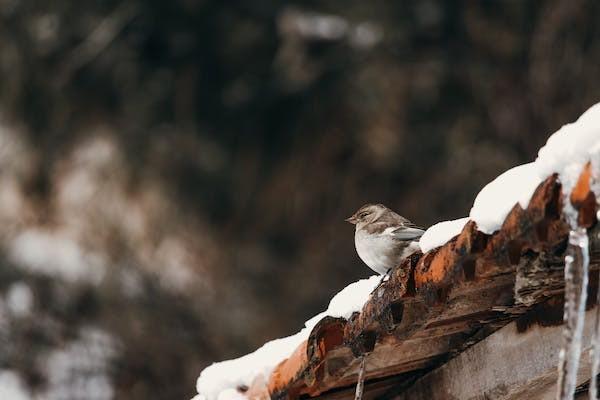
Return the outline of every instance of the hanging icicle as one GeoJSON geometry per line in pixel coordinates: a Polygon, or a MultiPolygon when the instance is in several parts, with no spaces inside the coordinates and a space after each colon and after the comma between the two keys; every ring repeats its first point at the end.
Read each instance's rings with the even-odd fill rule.
{"type": "Polygon", "coordinates": [[[577,373],[581,352],[581,344],[584,322],[585,307],[587,295],[589,264],[589,255],[587,229],[577,226],[576,217],[571,225],[572,229],[569,236],[569,243],[565,260],[565,298],[564,319],[565,323],[564,334],[564,346],[560,353],[559,362],[558,400],[572,400],[575,393],[577,373]]]}
{"type": "MultiPolygon", "coordinates": [[[[598,375],[600,372],[600,287],[597,292],[595,307],[596,307],[595,312],[594,328],[592,340],[592,347],[590,351],[591,365],[591,375],[589,389],[589,398],[594,400],[598,399],[598,375]]],[[[600,220],[600,201],[598,204],[597,220],[600,220]]],[[[600,270],[599,275],[598,282],[600,282],[600,270]]]]}
{"type": "MultiPolygon", "coordinates": [[[[590,351],[591,365],[591,376],[589,388],[589,398],[595,400],[598,398],[597,391],[597,377],[599,373],[600,365],[600,290],[597,291],[594,330],[592,341],[592,347],[590,351]]],[[[600,283],[600,276],[599,281],[600,283]]]]}

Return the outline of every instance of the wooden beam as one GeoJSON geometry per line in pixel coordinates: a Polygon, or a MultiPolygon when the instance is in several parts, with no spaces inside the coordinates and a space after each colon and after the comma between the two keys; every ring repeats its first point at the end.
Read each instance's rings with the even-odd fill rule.
{"type": "MultiPolygon", "coordinates": [[[[516,320],[465,351],[445,364],[416,381],[415,384],[394,399],[399,400],[490,399],[500,399],[504,400],[525,398],[533,400],[544,399],[556,399],[556,388],[558,357],[563,341],[562,325],[546,327],[535,324],[522,333],[521,328],[516,320]]],[[[590,364],[589,353],[595,316],[595,308],[586,312],[581,360],[577,380],[578,385],[584,384],[590,377],[590,364]]]]}

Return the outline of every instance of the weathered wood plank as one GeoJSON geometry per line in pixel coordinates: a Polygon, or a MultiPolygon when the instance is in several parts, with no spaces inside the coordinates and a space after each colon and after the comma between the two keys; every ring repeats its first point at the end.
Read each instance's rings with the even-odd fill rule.
{"type": "MultiPolygon", "coordinates": [[[[536,325],[531,326],[523,333],[516,320],[502,328],[437,369],[424,376],[402,394],[393,398],[399,400],[446,400],[451,399],[472,400],[513,399],[550,400],[556,397],[556,388],[558,357],[563,338],[562,325],[547,327],[536,325]]],[[[583,384],[589,379],[590,365],[588,354],[590,347],[595,309],[586,311],[582,354],[578,376],[578,384],[583,384]]]]}

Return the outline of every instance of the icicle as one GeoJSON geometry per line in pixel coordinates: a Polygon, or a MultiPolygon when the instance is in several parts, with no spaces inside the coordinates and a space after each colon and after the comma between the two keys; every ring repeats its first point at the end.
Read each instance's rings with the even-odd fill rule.
{"type": "Polygon", "coordinates": [[[363,393],[364,387],[365,371],[366,355],[361,356],[361,361],[359,369],[357,385],[356,384],[355,400],[362,400],[363,393]]]}
{"type": "Polygon", "coordinates": [[[598,398],[597,393],[597,375],[599,374],[600,364],[600,290],[597,291],[594,330],[592,341],[592,349],[590,350],[591,364],[591,378],[589,388],[589,398],[595,400],[598,398]]]}
{"type": "MultiPolygon", "coordinates": [[[[591,366],[591,376],[589,388],[589,398],[595,400],[598,398],[598,384],[597,377],[600,372],[600,288],[597,292],[594,327],[592,342],[592,349],[590,350],[591,366]]],[[[597,217],[600,217],[600,209],[597,214],[597,217]]],[[[600,283],[600,276],[599,281],[600,283]]]]}
{"type": "MultiPolygon", "coordinates": [[[[592,339],[592,347],[590,351],[591,365],[591,375],[589,389],[589,399],[597,400],[598,396],[598,379],[597,377],[600,372],[600,288],[598,288],[596,298],[595,307],[595,314],[594,327],[592,339]]],[[[596,196],[597,202],[597,208],[596,219],[600,222],[600,198],[596,196]]],[[[600,183],[596,181],[595,193],[600,193],[600,183]]],[[[600,270],[599,275],[598,282],[600,282],[600,270]]]]}
{"type": "Polygon", "coordinates": [[[579,227],[574,221],[569,237],[569,244],[565,261],[565,298],[564,319],[565,323],[564,334],[564,345],[559,356],[558,400],[573,400],[576,384],[577,372],[581,351],[581,343],[583,330],[588,281],[589,261],[588,236],[585,228],[579,227]]]}

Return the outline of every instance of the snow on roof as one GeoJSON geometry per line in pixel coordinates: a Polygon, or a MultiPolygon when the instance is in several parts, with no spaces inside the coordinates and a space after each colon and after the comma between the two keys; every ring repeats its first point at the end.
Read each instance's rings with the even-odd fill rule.
{"type": "Polygon", "coordinates": [[[369,278],[360,280],[352,283],[340,291],[332,298],[326,311],[320,313],[307,321],[304,328],[294,335],[268,342],[252,353],[236,359],[215,363],[203,370],[197,382],[197,390],[199,394],[193,400],[225,400],[242,395],[236,389],[240,387],[249,387],[255,379],[262,375],[267,381],[271,372],[281,361],[290,356],[301,343],[306,340],[317,323],[327,316],[334,317],[341,317],[347,319],[355,312],[360,311],[381,279],[381,275],[374,275],[369,278]]]}
{"type": "Polygon", "coordinates": [[[441,246],[460,233],[469,219],[468,217],[458,219],[440,222],[428,228],[420,239],[419,244],[422,252],[425,253],[433,249],[441,246]]]}
{"type": "Polygon", "coordinates": [[[590,108],[574,122],[563,126],[549,138],[545,146],[541,148],[535,161],[515,167],[503,173],[483,188],[476,197],[468,219],[442,222],[434,225],[427,230],[420,241],[422,251],[426,252],[445,243],[459,234],[463,226],[469,219],[475,221],[479,231],[489,234],[499,230],[506,217],[515,204],[520,204],[522,208],[526,208],[533,193],[539,184],[550,175],[557,173],[563,188],[563,193],[570,193],[586,163],[591,161],[593,170],[600,170],[600,102],[590,108]]]}
{"type": "MultiPolygon", "coordinates": [[[[600,102],[589,109],[575,122],[564,126],[550,137],[545,146],[539,151],[537,159],[533,162],[515,167],[503,173],[483,188],[477,196],[468,217],[450,221],[444,221],[434,225],[427,230],[420,241],[421,251],[426,252],[443,245],[462,231],[469,219],[475,222],[479,231],[489,234],[499,230],[506,217],[516,203],[526,208],[535,190],[541,182],[554,173],[558,174],[565,195],[570,193],[586,163],[591,162],[594,173],[600,172],[600,102]]],[[[240,358],[216,363],[203,370],[197,382],[198,395],[193,400],[216,400],[237,399],[243,393],[236,388],[250,386],[259,375],[268,380],[270,374],[279,363],[290,356],[299,345],[308,338],[312,330],[320,320],[327,316],[349,318],[353,312],[360,311],[369,298],[370,294],[381,280],[380,276],[376,275],[366,279],[352,283],[337,294],[331,301],[327,310],[308,320],[302,330],[294,335],[269,342],[254,352],[240,358]]]]}
{"type": "Polygon", "coordinates": [[[543,179],[539,177],[534,163],[528,163],[513,168],[503,173],[496,178],[482,189],[476,197],[470,213],[470,219],[477,223],[478,230],[486,234],[490,234],[500,229],[502,223],[514,205],[519,203],[522,208],[526,208],[533,193],[543,179]]]}

